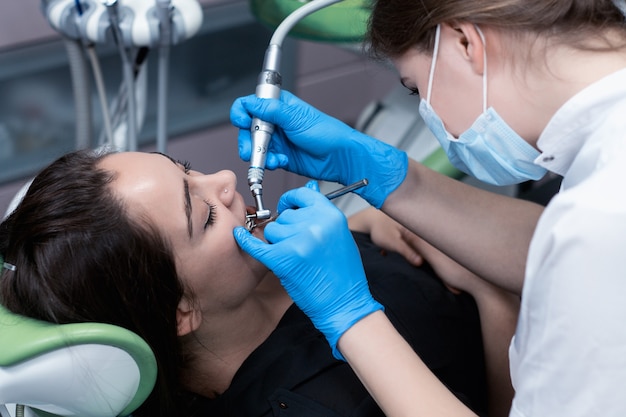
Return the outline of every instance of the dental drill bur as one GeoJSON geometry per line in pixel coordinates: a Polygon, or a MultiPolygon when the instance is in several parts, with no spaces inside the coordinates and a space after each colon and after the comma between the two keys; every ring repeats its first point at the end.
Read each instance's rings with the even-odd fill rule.
{"type": "MultiPolygon", "coordinates": [[[[350,192],[354,191],[363,187],[368,184],[368,180],[365,178],[347,186],[342,187],[329,193],[325,194],[325,197],[330,200],[340,197],[350,192]]],[[[250,214],[246,216],[246,229],[251,232],[255,228],[258,226],[261,226],[275,220],[277,216],[271,216],[264,221],[256,224],[255,219],[259,220],[256,214],[250,214]]]]}
{"type": "MultiPolygon", "coordinates": [[[[262,70],[259,75],[255,93],[257,97],[279,99],[282,83],[282,77],[279,72],[282,44],[289,31],[303,18],[316,11],[343,0],[313,0],[295,10],[282,21],[273,34],[265,54],[262,70]]],[[[263,207],[263,180],[268,149],[271,137],[274,130],[274,125],[254,117],[251,126],[251,150],[250,165],[248,171],[248,184],[256,205],[255,218],[259,220],[271,218],[271,211],[263,207]]]]}

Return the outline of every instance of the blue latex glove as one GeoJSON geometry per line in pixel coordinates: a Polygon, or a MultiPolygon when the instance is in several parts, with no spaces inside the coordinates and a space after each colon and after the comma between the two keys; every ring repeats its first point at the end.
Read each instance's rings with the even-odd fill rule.
{"type": "Polygon", "coordinates": [[[337,343],[342,334],[363,317],[384,308],[371,296],[358,249],[347,226],[347,218],[326,197],[314,190],[305,187],[289,191],[282,196],[278,204],[279,218],[265,227],[265,237],[269,244],[254,237],[243,227],[234,228],[234,236],[242,249],[272,270],[297,305],[326,337],[336,358],[344,360],[337,347],[337,343]]]}
{"type": "Polygon", "coordinates": [[[251,153],[251,141],[250,128],[253,115],[277,126],[271,140],[266,161],[266,168],[271,169],[282,168],[307,177],[349,185],[366,177],[369,181],[369,185],[356,191],[360,195],[374,207],[380,208],[389,194],[397,188],[405,178],[408,166],[408,158],[406,153],[380,141],[370,137],[323,113],[286,91],[281,91],[281,100],[271,99],[261,99],[253,95],[237,99],[231,108],[231,122],[240,129],[238,138],[240,157],[245,161],[249,161],[251,153]]]}

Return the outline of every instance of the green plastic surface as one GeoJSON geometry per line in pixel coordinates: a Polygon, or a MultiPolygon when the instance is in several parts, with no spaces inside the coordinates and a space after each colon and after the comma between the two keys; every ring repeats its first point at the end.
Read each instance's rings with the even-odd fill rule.
{"type": "Polygon", "coordinates": [[[128,406],[122,411],[121,416],[128,416],[144,402],[151,392],[156,381],[157,367],[155,358],[148,344],[136,334],[118,326],[99,323],[80,323],[59,325],[33,319],[15,314],[0,305],[0,366],[10,366],[40,355],[69,346],[88,344],[101,344],[119,348],[127,352],[137,363],[140,373],[140,380],[137,393],[128,406]]]}
{"type": "Polygon", "coordinates": [[[454,167],[450,162],[443,148],[439,148],[431,154],[422,161],[422,164],[440,173],[449,177],[459,179],[467,174],[459,170],[454,167]]]}
{"type": "MultiPolygon", "coordinates": [[[[304,18],[293,27],[288,35],[310,40],[339,43],[354,43],[362,41],[367,29],[367,22],[370,14],[371,0],[345,0],[319,10],[304,18]]],[[[249,0],[252,13],[258,20],[274,30],[287,16],[308,2],[301,0],[249,0]]]]}

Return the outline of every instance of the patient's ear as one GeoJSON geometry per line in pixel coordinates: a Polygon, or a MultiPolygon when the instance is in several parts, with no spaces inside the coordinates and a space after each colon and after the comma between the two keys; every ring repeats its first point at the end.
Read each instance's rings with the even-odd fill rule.
{"type": "Polygon", "coordinates": [[[179,337],[186,335],[194,331],[199,327],[202,320],[202,315],[199,309],[195,308],[194,303],[185,297],[183,297],[178,306],[176,314],[177,322],[177,333],[179,337]]]}

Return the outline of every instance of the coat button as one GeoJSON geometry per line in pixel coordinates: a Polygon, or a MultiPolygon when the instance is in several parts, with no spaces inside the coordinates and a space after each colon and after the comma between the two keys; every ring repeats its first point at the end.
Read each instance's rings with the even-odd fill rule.
{"type": "Polygon", "coordinates": [[[288,407],[288,405],[284,402],[280,401],[278,404],[279,408],[283,409],[287,409],[288,407]]]}

